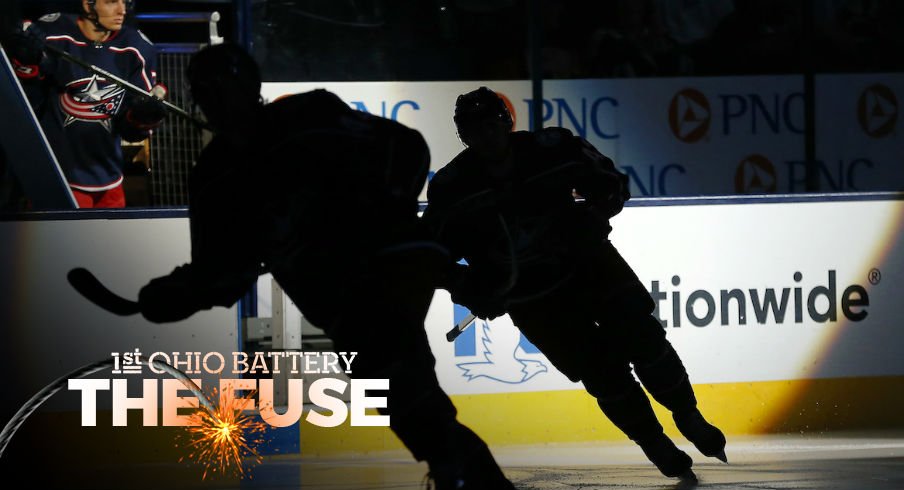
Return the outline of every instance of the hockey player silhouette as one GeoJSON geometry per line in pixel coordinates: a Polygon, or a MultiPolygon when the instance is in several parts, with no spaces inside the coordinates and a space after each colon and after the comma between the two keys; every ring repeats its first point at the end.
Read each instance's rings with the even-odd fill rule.
{"type": "Polygon", "coordinates": [[[482,440],[456,420],[456,409],[439,385],[423,324],[439,274],[449,257],[444,248],[423,239],[418,222],[418,198],[427,178],[429,151],[420,133],[396,122],[354,110],[329,91],[313,90],[263,105],[260,95],[261,80],[255,61],[239,46],[224,44],[206,48],[192,58],[187,74],[193,96],[217,134],[204,149],[190,178],[191,262],[176,268],[171,274],[150,281],[139,293],[140,313],[153,322],[177,321],[205,308],[236,303],[262,273],[270,272],[309,321],[324,329],[338,351],[357,351],[352,377],[390,379],[387,413],[392,429],[417,460],[426,461],[436,489],[513,489],[482,440]]]}
{"type": "Polygon", "coordinates": [[[451,251],[451,260],[467,259],[467,267],[451,263],[447,285],[454,301],[471,309],[478,317],[489,318],[509,313],[515,325],[569,380],[582,382],[607,417],[638,446],[665,476],[695,480],[691,459],[665,435],[644,392],[631,370],[653,397],[671,411],[678,428],[703,454],[725,460],[725,436],[701,416],[685,367],[653,314],[654,302],[631,268],[608,240],[610,218],[620,212],[629,195],[626,176],[585,140],[560,127],[531,132],[512,132],[512,119],[503,101],[490,89],[483,87],[458,97],[454,117],[460,139],[467,148],[436,174],[428,186],[428,205],[423,218],[437,239],[451,251]]]}

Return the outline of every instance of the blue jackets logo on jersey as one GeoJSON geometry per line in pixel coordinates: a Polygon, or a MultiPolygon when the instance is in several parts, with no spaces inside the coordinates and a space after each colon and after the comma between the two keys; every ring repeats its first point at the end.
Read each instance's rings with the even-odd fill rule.
{"type": "Polygon", "coordinates": [[[104,84],[105,80],[95,75],[90,78],[77,80],[67,85],[66,90],[60,96],[60,106],[66,116],[64,127],[69,125],[76,121],[97,122],[104,126],[107,130],[111,131],[110,119],[117,114],[125,96],[125,89],[114,84],[104,84]]]}
{"type": "MultiPolygon", "coordinates": [[[[471,357],[474,361],[457,363],[457,367],[462,370],[462,376],[471,381],[481,377],[508,384],[520,384],[548,370],[541,354],[512,324],[508,317],[504,316],[491,321],[476,319],[472,327],[462,333],[455,341],[455,358],[471,357]]],[[[468,314],[468,309],[455,304],[455,323],[459,321],[468,314]]]]}

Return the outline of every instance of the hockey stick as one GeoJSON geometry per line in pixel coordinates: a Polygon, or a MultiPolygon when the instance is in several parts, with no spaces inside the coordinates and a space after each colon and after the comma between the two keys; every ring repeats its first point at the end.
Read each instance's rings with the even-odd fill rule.
{"type": "Polygon", "coordinates": [[[125,89],[141,96],[152,97],[156,98],[168,111],[189,121],[204,129],[212,131],[212,128],[205,122],[193,116],[183,109],[167,101],[158,98],[149,92],[108,71],[87,62],[72,55],[65,51],[50,45],[45,45],[45,50],[66,60],[89,70],[96,74],[104,77],[125,89]]]}
{"type": "MultiPolygon", "coordinates": [[[[90,375],[115,366],[115,359],[109,358],[77,369],[56,380],[42,389],[25,403],[7,423],[0,433],[0,456],[1,458],[8,444],[13,436],[29,417],[45,402],[55,394],[65,388],[70,380],[86,377],[90,375]]],[[[169,364],[159,360],[155,360],[150,363],[140,361],[145,365],[153,365],[169,374],[174,378],[182,382],[185,388],[193,392],[198,399],[200,404],[212,415],[216,416],[216,409],[197,384],[183,372],[169,364]]]]}
{"type": "Polygon", "coordinates": [[[138,302],[129,300],[117,295],[104,286],[91,272],[84,268],[73,268],[67,275],[67,279],[74,289],[87,299],[96,305],[112,313],[122,316],[127,316],[136,314],[141,311],[140,306],[138,302]]]}
{"type": "Polygon", "coordinates": [[[464,318],[449,331],[446,334],[446,338],[448,342],[452,342],[465,330],[473,323],[477,316],[472,313],[470,313],[464,318]]]}

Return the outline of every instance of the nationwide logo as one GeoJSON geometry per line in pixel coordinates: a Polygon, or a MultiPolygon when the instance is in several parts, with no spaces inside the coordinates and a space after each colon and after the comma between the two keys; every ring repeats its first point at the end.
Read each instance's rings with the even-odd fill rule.
{"type": "Polygon", "coordinates": [[[777,185],[777,179],[774,165],[764,156],[757,154],[752,154],[742,160],[738,166],[735,175],[735,191],[740,194],[775,193],[777,185]]]}
{"type": "Polygon", "coordinates": [[[894,131],[898,115],[898,104],[896,96],[889,87],[881,84],[875,84],[866,88],[859,97],[857,105],[857,115],[859,124],[865,133],[873,138],[881,138],[889,135],[894,131]]]}
{"type": "MultiPolygon", "coordinates": [[[[679,287],[682,277],[674,275],[670,282],[674,288],[664,287],[659,280],[652,281],[650,293],[656,304],[653,314],[666,327],[680,328],[686,321],[696,327],[704,327],[715,324],[723,326],[732,325],[747,325],[750,321],[759,324],[773,323],[779,325],[792,322],[798,324],[806,322],[820,323],[835,322],[844,319],[854,322],[864,321],[869,313],[870,301],[869,294],[865,286],[855,283],[846,286],[838,284],[836,269],[828,269],[824,281],[818,281],[812,286],[801,285],[805,274],[796,270],[791,276],[795,284],[776,287],[750,288],[731,287],[715,290],[709,288],[697,289],[689,293],[679,287]]],[[[877,269],[872,269],[867,276],[871,285],[876,286],[881,280],[881,272],[877,269]]]]}
{"type": "Polygon", "coordinates": [[[77,121],[96,122],[104,126],[106,130],[111,131],[111,119],[118,111],[124,99],[125,90],[117,85],[113,84],[107,84],[105,79],[95,75],[90,78],[78,80],[69,84],[66,89],[60,96],[60,105],[66,117],[63,125],[67,126],[77,121]]]}
{"type": "MultiPolygon", "coordinates": [[[[468,381],[483,378],[507,384],[521,384],[542,373],[548,372],[546,361],[538,349],[520,334],[507,315],[490,321],[478,319],[455,340],[455,358],[468,361],[456,364],[468,381]]],[[[468,314],[468,309],[455,304],[455,324],[468,314]]]]}
{"type": "Polygon", "coordinates": [[[674,95],[670,103],[668,113],[669,125],[673,134],[680,140],[687,143],[694,143],[704,138],[708,133],[711,120],[711,111],[709,101],[702,92],[692,88],[685,88],[674,95]]]}
{"type": "Polygon", "coordinates": [[[517,120],[516,113],[514,109],[514,106],[511,101],[507,96],[500,92],[495,92],[503,101],[510,114],[512,118],[512,131],[517,127],[517,120]]]}

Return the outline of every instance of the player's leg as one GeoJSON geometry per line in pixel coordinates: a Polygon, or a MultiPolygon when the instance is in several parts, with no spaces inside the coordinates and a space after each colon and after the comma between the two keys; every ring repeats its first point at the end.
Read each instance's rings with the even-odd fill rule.
{"type": "Polygon", "coordinates": [[[385,258],[360,281],[362,288],[354,296],[360,300],[329,331],[337,350],[358,352],[352,375],[356,377],[389,379],[388,406],[379,412],[390,416],[390,427],[418,461],[428,462],[431,476],[438,490],[457,488],[465,489],[496,488],[503,490],[514,488],[501,471],[486,444],[475,434],[456,419],[457,411],[449,398],[440,387],[434,371],[435,361],[429,346],[423,323],[434,292],[429,263],[416,253],[406,253],[401,256],[385,258]]]}
{"type": "Polygon", "coordinates": [[[100,192],[95,207],[100,208],[124,208],[126,205],[125,193],[122,184],[112,189],[100,192]]]}
{"type": "Polygon", "coordinates": [[[542,300],[513,305],[510,309],[510,314],[523,333],[558,369],[572,381],[582,381],[589,394],[595,397],[600,408],[610,421],[629,438],[634,441],[666,477],[692,477],[690,457],[674,445],[665,435],[645,394],[632,375],[628,361],[618,347],[605,338],[604,333],[592,320],[585,305],[574,303],[567,298],[574,297],[575,290],[559,292],[542,300]]]}
{"type": "Polygon", "coordinates": [[[95,193],[87,192],[79,190],[73,188],[72,191],[79,209],[89,209],[95,207],[95,193]]]}
{"type": "Polygon", "coordinates": [[[582,302],[595,307],[594,316],[612,343],[621,347],[620,352],[625,353],[641,383],[658,402],[670,410],[679,429],[703,454],[724,460],[725,437],[720,431],[704,420],[697,407],[697,402],[685,368],[678,355],[666,338],[665,329],[653,315],[655,303],[632,269],[611,244],[607,242],[592,259],[592,266],[586,269],[597,273],[584,279],[589,286],[583,289],[586,297],[582,302]],[[607,300],[593,302],[592,294],[597,294],[607,300]],[[605,281],[597,281],[593,277],[604,277],[605,281]]]}
{"type": "Polygon", "coordinates": [[[625,344],[629,346],[629,350],[635,373],[655,400],[670,410],[679,431],[705,455],[725,461],[725,436],[720,430],[705,420],[698,407],[696,398],[686,370],[678,354],[666,337],[663,328],[655,318],[648,314],[639,313],[633,317],[622,320],[630,331],[626,333],[625,344]]]}

